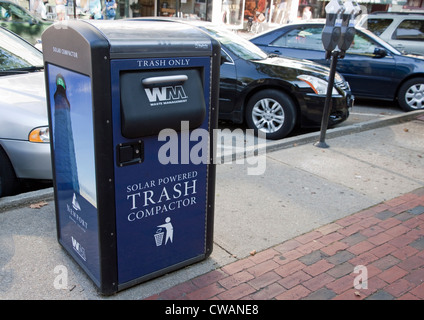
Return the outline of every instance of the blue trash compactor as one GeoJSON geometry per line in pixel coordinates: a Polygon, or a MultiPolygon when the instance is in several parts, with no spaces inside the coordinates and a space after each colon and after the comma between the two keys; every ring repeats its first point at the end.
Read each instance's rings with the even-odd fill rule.
{"type": "Polygon", "coordinates": [[[217,128],[220,55],[220,45],[198,28],[180,22],[120,20],[112,21],[73,20],[55,23],[45,31],[42,37],[50,134],[57,231],[58,242],[87,274],[102,294],[109,295],[142,282],[205,259],[211,254],[213,243],[215,176],[213,131],[217,128]]]}

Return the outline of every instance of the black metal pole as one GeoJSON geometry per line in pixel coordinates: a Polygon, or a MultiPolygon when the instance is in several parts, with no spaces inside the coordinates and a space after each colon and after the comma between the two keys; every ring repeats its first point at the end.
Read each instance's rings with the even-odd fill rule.
{"type": "Polygon", "coordinates": [[[328,127],[328,123],[332,105],[332,92],[333,88],[337,62],[340,53],[338,50],[334,50],[331,54],[331,61],[329,78],[326,96],[321,125],[320,140],[314,144],[317,147],[324,148],[328,148],[329,146],[325,141],[326,131],[328,127]]]}

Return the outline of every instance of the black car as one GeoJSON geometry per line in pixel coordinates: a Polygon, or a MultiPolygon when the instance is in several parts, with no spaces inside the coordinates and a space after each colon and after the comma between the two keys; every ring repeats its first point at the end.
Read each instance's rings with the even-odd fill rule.
{"type": "MultiPolygon", "coordinates": [[[[347,50],[344,58],[338,60],[337,71],[341,73],[349,83],[355,97],[383,100],[398,101],[400,107],[406,111],[424,109],[424,56],[404,55],[387,43],[365,29],[356,28],[356,33],[351,47],[347,50]]],[[[295,57],[310,60],[323,65],[329,65],[329,61],[325,59],[325,53],[321,38],[324,23],[311,23],[306,22],[285,25],[251,38],[250,41],[269,53],[278,54],[285,57],[295,57]]]]}
{"type": "MultiPolygon", "coordinates": [[[[249,128],[263,132],[268,139],[280,139],[288,135],[296,126],[313,128],[320,127],[328,82],[329,69],[313,62],[306,61],[269,55],[247,40],[226,29],[206,22],[197,21],[183,21],[203,30],[221,43],[221,52],[219,118],[223,120],[230,120],[235,123],[246,123],[249,128]]],[[[349,85],[340,74],[337,74],[332,98],[332,111],[328,125],[333,126],[346,120],[349,114],[349,108],[353,103],[353,97],[350,93],[349,85]]]]}

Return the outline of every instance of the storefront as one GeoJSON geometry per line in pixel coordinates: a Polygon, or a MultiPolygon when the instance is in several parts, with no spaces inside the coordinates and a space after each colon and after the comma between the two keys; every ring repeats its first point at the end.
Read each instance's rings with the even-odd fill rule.
{"type": "Polygon", "coordinates": [[[120,16],[123,17],[145,17],[149,16],[170,17],[194,18],[196,19],[207,20],[208,8],[212,8],[212,0],[119,0],[120,16]]]}
{"type": "MultiPolygon", "coordinates": [[[[116,0],[118,4],[117,14],[116,18],[157,16],[162,17],[177,17],[204,20],[225,24],[232,29],[246,29],[247,22],[252,21],[268,26],[287,23],[299,20],[307,20],[317,18],[325,18],[325,6],[329,1],[317,0],[116,0]]],[[[377,11],[424,11],[424,0],[357,0],[365,13],[377,11]]],[[[79,13],[84,12],[83,8],[88,6],[89,1],[100,1],[98,0],[67,0],[68,14],[73,17],[73,4],[76,3],[78,18],[85,18],[79,13]]],[[[29,0],[17,0],[28,8],[29,0]]],[[[55,6],[55,0],[47,0],[50,6],[55,6]]],[[[103,7],[105,0],[100,0],[103,7]]]]}
{"type": "Polygon", "coordinates": [[[247,22],[252,22],[261,23],[269,25],[276,24],[282,24],[295,21],[302,18],[307,19],[318,17],[319,10],[318,1],[316,0],[231,0],[215,0],[213,3],[213,12],[220,11],[220,16],[213,14],[214,22],[221,22],[235,29],[241,29],[246,27],[247,22]]]}

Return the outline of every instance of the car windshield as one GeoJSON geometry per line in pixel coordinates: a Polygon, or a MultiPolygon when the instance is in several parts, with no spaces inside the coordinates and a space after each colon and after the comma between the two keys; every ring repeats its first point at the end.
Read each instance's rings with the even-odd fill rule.
{"type": "Polygon", "coordinates": [[[367,36],[372,39],[380,45],[384,47],[390,51],[398,55],[402,55],[402,53],[391,45],[380,38],[371,32],[367,30],[362,28],[356,27],[356,29],[359,29],[367,36]]]}
{"type": "Polygon", "coordinates": [[[4,75],[10,72],[25,72],[39,69],[43,67],[43,57],[41,52],[31,45],[8,31],[0,28],[0,75],[4,75]]]}
{"type": "Polygon", "coordinates": [[[222,28],[216,27],[208,26],[204,28],[210,35],[235,54],[239,57],[246,60],[261,60],[266,59],[268,55],[254,44],[230,31],[222,28]]]}

